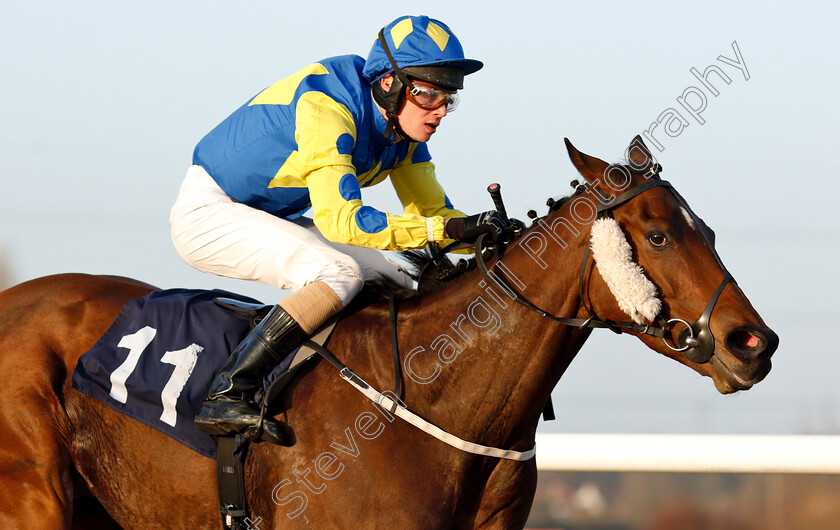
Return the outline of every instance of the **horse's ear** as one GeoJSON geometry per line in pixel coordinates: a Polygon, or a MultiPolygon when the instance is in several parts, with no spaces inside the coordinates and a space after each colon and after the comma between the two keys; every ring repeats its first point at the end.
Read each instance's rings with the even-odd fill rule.
{"type": "Polygon", "coordinates": [[[648,171],[652,164],[655,164],[655,160],[640,135],[636,135],[631,142],[627,149],[626,156],[628,162],[632,169],[641,173],[644,173],[648,171]]]}
{"type": "Polygon", "coordinates": [[[593,183],[603,176],[609,164],[602,160],[585,154],[577,150],[571,143],[568,138],[564,138],[569,156],[573,164],[579,172],[588,182],[593,183]]]}

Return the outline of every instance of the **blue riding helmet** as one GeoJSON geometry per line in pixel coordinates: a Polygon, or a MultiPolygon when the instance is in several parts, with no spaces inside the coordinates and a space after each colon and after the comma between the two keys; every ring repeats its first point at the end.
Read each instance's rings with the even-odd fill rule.
{"type": "Polygon", "coordinates": [[[396,118],[404,98],[404,87],[412,88],[411,79],[422,80],[453,92],[463,88],[463,77],[482,68],[483,62],[466,58],[459,40],[443,22],[424,16],[403,16],[393,21],[382,29],[372,47],[362,73],[363,77],[371,83],[374,99],[388,113],[389,127],[385,134],[389,137],[393,126],[399,134],[396,118]],[[395,74],[391,89],[386,93],[377,81],[387,74],[395,74]]]}
{"type": "MultiPolygon", "coordinates": [[[[460,41],[443,22],[424,16],[404,16],[393,21],[382,29],[381,34],[388,50],[384,48],[380,39],[375,41],[368,56],[362,75],[372,83],[388,73],[395,73],[387,53],[390,52],[399,69],[411,67],[449,67],[455,70],[463,70],[463,75],[474,73],[483,67],[483,62],[471,59],[466,59],[460,41]]],[[[462,88],[462,77],[460,82],[446,87],[457,89],[462,88]]]]}

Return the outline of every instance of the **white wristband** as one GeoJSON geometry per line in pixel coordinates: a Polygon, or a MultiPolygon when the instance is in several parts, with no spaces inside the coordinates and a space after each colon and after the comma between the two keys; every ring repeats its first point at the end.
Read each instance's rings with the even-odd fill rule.
{"type": "Polygon", "coordinates": [[[428,242],[433,242],[435,241],[434,234],[434,225],[433,220],[434,219],[426,217],[427,238],[428,242]]]}

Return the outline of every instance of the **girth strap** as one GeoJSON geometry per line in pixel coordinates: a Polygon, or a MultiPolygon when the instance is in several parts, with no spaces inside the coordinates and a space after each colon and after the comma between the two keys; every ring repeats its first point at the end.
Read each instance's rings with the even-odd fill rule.
{"type": "Polygon", "coordinates": [[[219,504],[223,528],[234,530],[244,530],[245,526],[243,524],[248,515],[244,485],[244,465],[232,455],[236,445],[236,436],[217,436],[217,475],[219,504]]]}

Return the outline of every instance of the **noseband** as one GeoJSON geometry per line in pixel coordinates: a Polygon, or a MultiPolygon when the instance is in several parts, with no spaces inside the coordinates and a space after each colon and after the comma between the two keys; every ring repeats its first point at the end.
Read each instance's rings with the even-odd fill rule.
{"type": "Polygon", "coordinates": [[[706,306],[701,316],[692,325],[686,319],[674,318],[666,320],[660,315],[655,320],[655,325],[646,325],[633,322],[618,322],[598,318],[594,312],[586,303],[584,293],[584,277],[590,253],[590,245],[587,245],[582,261],[579,276],[579,292],[580,300],[591,317],[585,319],[563,318],[550,314],[536,306],[514,290],[500,275],[488,270],[482,256],[484,235],[480,236],[476,243],[476,262],[483,275],[514,301],[550,320],[565,325],[581,328],[607,328],[619,334],[628,331],[662,338],[665,345],[674,351],[680,352],[690,361],[697,363],[707,363],[715,352],[715,340],[710,327],[711,315],[726,285],[734,279],[725,267],[715,249],[705,224],[696,215],[668,181],[661,180],[654,171],[645,176],[652,179],[616,197],[607,204],[599,204],[596,209],[596,217],[600,218],[637,196],[655,187],[666,187],[688,213],[703,236],[706,244],[724,273],[724,278],[706,306]],[[679,334],[675,345],[670,344],[665,335],[677,322],[685,326],[679,334]]]}

